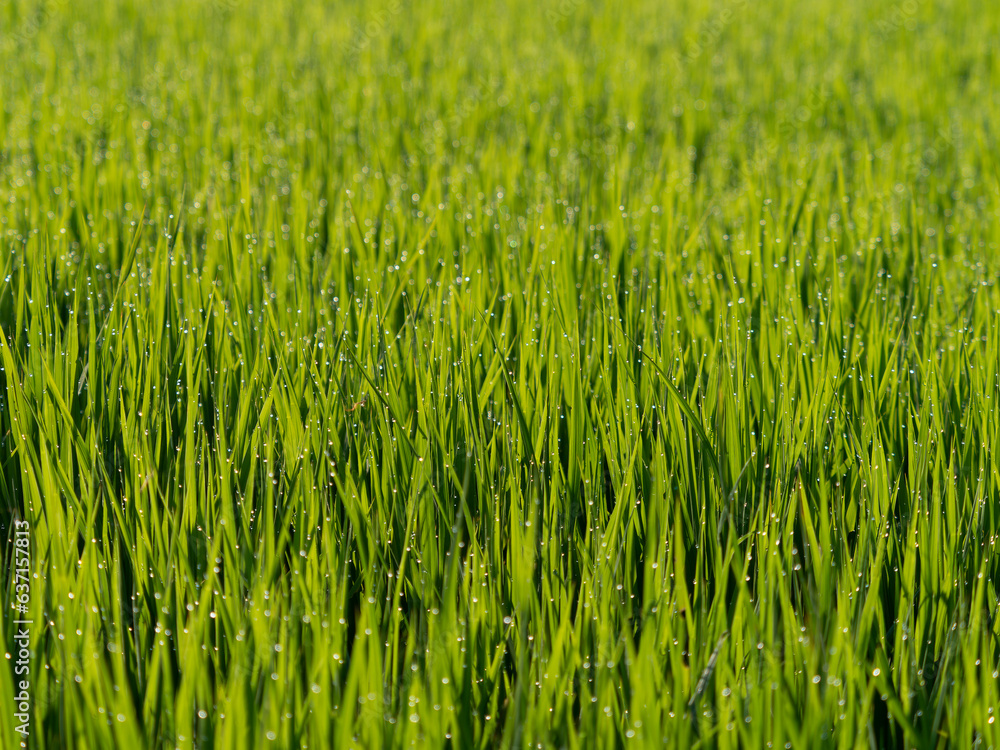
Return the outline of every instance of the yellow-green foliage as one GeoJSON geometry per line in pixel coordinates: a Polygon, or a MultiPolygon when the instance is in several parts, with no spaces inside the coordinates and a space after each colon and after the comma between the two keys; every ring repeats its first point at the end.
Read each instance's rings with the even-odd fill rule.
{"type": "MultiPolygon", "coordinates": [[[[314,0],[6,0],[0,8],[0,534],[12,540],[15,519],[31,526],[32,748],[44,748],[763,747],[985,747],[1000,744],[995,540],[1000,532],[1000,295],[998,288],[1000,9],[988,0],[703,0],[324,3],[314,0]]],[[[14,541],[3,548],[0,636],[14,654],[14,541]]],[[[0,747],[16,747],[13,660],[0,673],[0,747]]]]}

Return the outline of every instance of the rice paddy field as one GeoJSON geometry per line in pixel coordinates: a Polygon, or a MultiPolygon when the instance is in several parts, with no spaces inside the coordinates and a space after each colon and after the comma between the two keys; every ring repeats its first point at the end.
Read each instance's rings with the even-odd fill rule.
{"type": "Polygon", "coordinates": [[[56,748],[986,748],[1000,745],[1000,655],[996,543],[1000,534],[1000,150],[1000,8],[984,0],[740,0],[320,2],[316,0],[7,0],[0,5],[0,640],[0,748],[56,748]]]}

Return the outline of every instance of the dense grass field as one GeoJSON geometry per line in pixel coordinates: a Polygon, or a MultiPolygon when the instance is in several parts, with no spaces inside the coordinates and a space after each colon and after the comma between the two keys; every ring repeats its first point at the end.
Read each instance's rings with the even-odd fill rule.
{"type": "Polygon", "coordinates": [[[106,748],[991,747],[1000,746],[1000,656],[996,542],[1000,535],[1000,158],[1000,9],[986,0],[637,0],[624,5],[570,0],[320,2],[316,0],[6,0],[0,6],[0,442],[1,632],[9,668],[0,669],[0,748],[106,748]]]}

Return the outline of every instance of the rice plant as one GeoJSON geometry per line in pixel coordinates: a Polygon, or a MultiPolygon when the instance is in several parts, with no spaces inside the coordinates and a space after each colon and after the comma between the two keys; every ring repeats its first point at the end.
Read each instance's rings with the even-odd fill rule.
{"type": "Polygon", "coordinates": [[[223,0],[6,0],[0,13],[0,533],[2,537],[0,748],[712,748],[997,747],[1000,702],[996,539],[1000,538],[1000,270],[999,9],[985,0],[634,0],[630,2],[223,0]]]}

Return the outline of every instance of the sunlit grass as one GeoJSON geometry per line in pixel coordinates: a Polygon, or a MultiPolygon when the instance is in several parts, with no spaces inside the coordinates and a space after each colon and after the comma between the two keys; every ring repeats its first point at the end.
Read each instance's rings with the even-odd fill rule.
{"type": "MultiPolygon", "coordinates": [[[[988,2],[782,0],[650,2],[352,3],[283,0],[11,2],[0,5],[0,381],[0,527],[12,541],[15,518],[32,528],[32,748],[455,747],[987,747],[1000,743],[995,540],[1000,535],[998,214],[999,12],[988,2]]],[[[14,669],[0,670],[0,747],[15,747],[14,669]]],[[[2,637],[13,654],[14,541],[4,548],[2,637]]]]}

